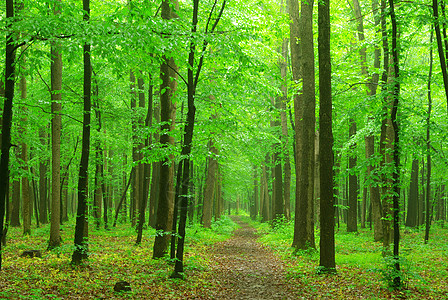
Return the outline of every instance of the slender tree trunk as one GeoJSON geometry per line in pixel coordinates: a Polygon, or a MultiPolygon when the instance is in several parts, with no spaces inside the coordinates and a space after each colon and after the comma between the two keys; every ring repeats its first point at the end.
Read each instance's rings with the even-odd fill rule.
{"type": "MultiPolygon", "coordinates": [[[[48,248],[51,249],[60,246],[61,238],[60,232],[61,216],[61,164],[61,152],[60,148],[61,144],[61,137],[62,121],[60,113],[62,109],[61,103],[62,97],[62,55],[58,50],[56,45],[52,45],[51,52],[51,104],[52,114],[51,125],[52,173],[51,211],[50,230],[50,235],[48,248]]],[[[58,14],[58,8],[55,8],[55,14],[58,14]]]]}
{"type": "MultiPolygon", "coordinates": [[[[428,78],[428,90],[427,94],[428,100],[428,107],[426,127],[426,142],[427,150],[426,148],[427,154],[426,152],[427,158],[427,167],[426,190],[426,213],[425,236],[425,244],[427,244],[429,239],[429,235],[431,222],[431,203],[430,199],[431,193],[431,150],[430,129],[431,113],[432,107],[431,84],[433,57],[432,46],[430,46],[430,64],[428,78]]],[[[431,30],[430,41],[430,45],[432,45],[433,36],[431,30]]]]}
{"type": "MultiPolygon", "coordinates": [[[[5,96],[2,120],[2,134],[0,166],[0,240],[4,240],[4,224],[6,201],[8,189],[9,177],[9,165],[11,141],[12,110],[14,94],[15,76],[15,50],[16,50],[13,38],[13,32],[9,30],[6,37],[5,58],[5,96]]],[[[12,21],[14,17],[14,0],[6,0],[6,19],[12,21]]],[[[0,271],[2,267],[2,243],[0,243],[0,271]]],[[[7,29],[11,27],[11,23],[7,22],[7,29]]]]}
{"type": "Polygon", "coordinates": [[[447,102],[447,111],[448,109],[448,78],[447,65],[446,58],[444,53],[441,33],[440,26],[439,14],[438,9],[439,5],[438,4],[438,0],[433,0],[432,3],[434,26],[438,48],[438,52],[439,56],[442,75],[444,86],[445,94],[447,102]]]}
{"type": "MultiPolygon", "coordinates": [[[[48,160],[45,155],[45,158],[41,157],[39,164],[39,213],[40,221],[43,225],[48,223],[48,203],[47,172],[47,168],[48,160]]],[[[41,145],[44,149],[47,148],[48,135],[46,131],[47,127],[45,126],[40,129],[39,133],[39,137],[41,145]]]]}
{"type": "MultiPolygon", "coordinates": [[[[389,0],[389,11],[392,29],[392,53],[394,65],[393,66],[394,72],[393,90],[393,103],[391,113],[391,119],[394,131],[393,150],[393,160],[394,164],[393,181],[393,228],[394,244],[393,253],[395,261],[394,267],[396,272],[399,274],[400,270],[399,253],[399,243],[400,239],[399,224],[399,211],[400,189],[399,181],[400,153],[400,130],[397,118],[398,107],[399,103],[400,83],[398,44],[398,27],[394,7],[394,0],[389,0]]],[[[402,286],[401,276],[397,275],[393,278],[393,284],[396,289],[402,286]]]]}
{"type": "MultiPolygon", "coordinates": [[[[152,162],[152,177],[150,193],[149,200],[149,225],[155,229],[156,217],[157,213],[158,195],[159,188],[160,168],[160,162],[152,162]]],[[[155,122],[159,124],[160,118],[160,112],[158,106],[154,109],[155,122]]],[[[156,132],[154,135],[154,140],[159,141],[161,137],[156,132]]]]}
{"type": "Polygon", "coordinates": [[[137,217],[137,213],[139,197],[139,188],[140,174],[138,148],[137,123],[137,114],[136,110],[137,104],[137,94],[136,87],[135,83],[136,79],[133,71],[131,69],[130,74],[130,85],[131,105],[131,109],[133,114],[132,121],[132,138],[133,142],[132,147],[132,156],[133,168],[136,170],[133,172],[133,176],[131,180],[132,184],[131,195],[130,215],[131,223],[132,228],[136,225],[137,217]]]}
{"type": "MultiPolygon", "coordinates": [[[[21,180],[22,188],[22,204],[23,234],[27,235],[31,234],[31,220],[33,204],[31,198],[30,194],[29,177],[28,154],[28,147],[25,141],[22,140],[20,147],[21,149],[21,160],[22,164],[21,168],[23,173],[21,180]]],[[[27,95],[27,85],[26,78],[22,75],[20,79],[20,88],[22,102],[26,99],[27,95]]],[[[22,117],[22,126],[20,130],[20,134],[23,139],[26,135],[26,126],[27,120],[26,116],[28,115],[27,111],[24,106],[22,109],[23,116],[22,117]]],[[[22,52],[24,49],[22,46],[22,52]]]]}
{"type": "MultiPolygon", "coordinates": [[[[357,232],[357,223],[358,217],[357,213],[358,209],[358,182],[357,175],[352,172],[355,172],[357,162],[356,153],[356,143],[353,142],[350,147],[349,162],[349,168],[350,172],[349,177],[349,206],[347,220],[347,232],[357,232]]],[[[356,134],[356,124],[354,120],[350,118],[350,124],[349,133],[350,139],[353,139],[356,134]]]]}
{"type": "MultiPolygon", "coordinates": [[[[90,148],[90,130],[91,108],[91,81],[92,73],[90,50],[91,52],[91,44],[85,43],[83,47],[84,73],[83,93],[84,103],[82,141],[81,158],[79,170],[78,187],[78,203],[74,242],[75,249],[72,256],[72,264],[78,265],[88,258],[88,236],[87,232],[88,220],[87,213],[88,177],[89,156],[90,148]]],[[[89,23],[90,13],[90,0],[83,0],[83,6],[84,14],[83,18],[85,23],[89,23]]]]}
{"type": "MultiPolygon", "coordinates": [[[[145,221],[145,213],[148,199],[149,195],[149,191],[151,168],[151,164],[147,163],[143,163],[143,189],[142,194],[140,200],[140,206],[139,218],[137,226],[137,237],[136,244],[141,244],[143,228],[145,221]]],[[[149,82],[148,95],[148,101],[147,112],[145,120],[145,128],[152,128],[153,96],[153,86],[151,82],[149,82]]],[[[150,134],[145,140],[145,147],[148,149],[152,143],[152,137],[150,134]]]]}
{"type": "Polygon", "coordinates": [[[254,194],[253,198],[254,206],[252,218],[255,219],[257,218],[259,211],[259,186],[258,179],[257,168],[254,164],[253,171],[254,169],[253,179],[254,177],[254,184],[253,182],[254,190],[253,192],[254,194]]]}

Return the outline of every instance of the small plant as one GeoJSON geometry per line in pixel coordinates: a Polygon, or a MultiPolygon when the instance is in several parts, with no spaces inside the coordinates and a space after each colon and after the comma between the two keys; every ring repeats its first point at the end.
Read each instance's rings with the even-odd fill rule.
{"type": "Polygon", "coordinates": [[[384,263],[383,268],[379,269],[373,269],[378,272],[382,275],[382,279],[389,289],[401,289],[406,288],[408,282],[411,276],[413,275],[410,270],[411,266],[408,260],[404,257],[386,256],[384,259],[384,263]],[[399,267],[397,270],[397,265],[399,267]]]}

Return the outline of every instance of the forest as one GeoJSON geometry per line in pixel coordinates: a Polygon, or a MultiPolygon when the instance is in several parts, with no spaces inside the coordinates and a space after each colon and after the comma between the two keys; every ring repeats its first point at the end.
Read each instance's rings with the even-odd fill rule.
{"type": "Polygon", "coordinates": [[[445,1],[357,0],[275,0],[160,0],[81,0],[5,0],[1,20],[4,67],[0,76],[1,116],[0,199],[0,299],[439,299],[448,298],[447,189],[448,37],[445,1]]]}

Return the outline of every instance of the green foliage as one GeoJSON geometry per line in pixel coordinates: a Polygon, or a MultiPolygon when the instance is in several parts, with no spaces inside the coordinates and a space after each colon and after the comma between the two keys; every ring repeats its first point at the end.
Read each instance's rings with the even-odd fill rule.
{"type": "MultiPolygon", "coordinates": [[[[388,288],[395,289],[401,289],[406,288],[408,283],[411,276],[415,277],[415,274],[412,272],[411,265],[408,260],[404,257],[387,256],[383,258],[384,261],[383,268],[379,269],[374,269],[372,270],[378,272],[381,274],[383,282],[387,285],[388,288]],[[399,265],[399,271],[396,266],[397,262],[399,265]]],[[[417,278],[421,279],[420,277],[417,278]]]]}
{"type": "Polygon", "coordinates": [[[236,225],[228,217],[224,217],[212,224],[213,229],[206,229],[197,225],[187,228],[185,264],[185,273],[188,277],[188,281],[178,281],[167,279],[172,270],[172,262],[168,260],[152,260],[152,246],[156,230],[152,229],[144,230],[142,245],[135,246],[135,230],[128,225],[120,225],[112,230],[97,230],[94,226],[90,226],[89,245],[89,259],[84,266],[70,266],[70,259],[73,249],[72,234],[74,227],[73,222],[62,225],[62,246],[47,252],[49,224],[32,231],[31,236],[22,236],[20,228],[10,228],[8,234],[8,244],[3,250],[3,267],[0,277],[3,286],[0,292],[0,298],[16,298],[19,294],[24,299],[60,299],[70,297],[93,298],[116,298],[113,289],[115,282],[125,280],[131,283],[132,291],[124,296],[131,298],[145,298],[155,293],[173,299],[181,299],[188,294],[196,295],[203,288],[211,288],[205,279],[211,271],[209,247],[214,243],[228,238],[236,225]],[[36,258],[32,259],[19,257],[20,252],[28,249],[41,249],[43,255],[42,259],[36,258]]]}
{"type": "MultiPolygon", "coordinates": [[[[448,293],[448,288],[444,279],[448,274],[443,262],[448,250],[446,243],[448,231],[435,225],[433,226],[434,238],[430,240],[431,244],[425,245],[423,241],[424,231],[420,230],[406,231],[401,237],[400,273],[399,274],[402,284],[402,289],[398,290],[388,288],[396,274],[393,267],[394,257],[382,258],[382,243],[373,241],[372,232],[367,229],[359,229],[357,234],[347,233],[345,227],[336,228],[336,266],[337,276],[329,275],[318,275],[319,250],[315,249],[295,252],[291,247],[293,232],[293,221],[279,226],[272,226],[266,223],[251,221],[261,234],[258,241],[272,248],[285,263],[288,276],[295,284],[303,287],[307,294],[306,298],[317,298],[324,294],[328,293],[330,299],[346,298],[355,299],[361,298],[374,299],[388,299],[396,297],[404,297],[411,299],[445,298],[448,293]]],[[[318,240],[319,234],[316,230],[315,235],[318,240]]],[[[317,239],[315,244],[319,244],[317,239]]]]}

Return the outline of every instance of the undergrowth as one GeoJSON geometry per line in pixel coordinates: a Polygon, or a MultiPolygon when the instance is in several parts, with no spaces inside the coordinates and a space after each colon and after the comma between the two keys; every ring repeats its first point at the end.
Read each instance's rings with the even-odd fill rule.
{"type": "Polygon", "coordinates": [[[291,247],[293,239],[294,222],[285,220],[274,223],[262,223],[245,218],[261,233],[259,241],[270,247],[282,258],[286,265],[289,278],[299,285],[303,286],[306,299],[386,299],[395,298],[418,299],[448,299],[448,271],[447,267],[448,263],[448,230],[436,225],[431,228],[431,237],[428,244],[423,243],[424,228],[408,230],[402,229],[400,248],[400,272],[396,272],[393,266],[395,259],[388,257],[382,258],[382,243],[373,241],[373,232],[369,229],[359,229],[358,233],[347,233],[345,227],[336,228],[335,238],[336,262],[337,275],[318,275],[319,263],[319,229],[315,230],[316,248],[297,251],[291,247]],[[400,289],[391,289],[391,284],[396,276],[400,277],[402,285],[400,289]]]}
{"type": "Polygon", "coordinates": [[[196,224],[187,227],[184,264],[186,280],[168,279],[174,267],[170,258],[153,260],[152,253],[155,231],[151,228],[145,229],[141,245],[135,245],[136,231],[128,225],[120,225],[109,230],[96,229],[93,224],[89,226],[89,258],[85,265],[75,267],[70,264],[73,247],[74,223],[68,223],[61,226],[62,242],[61,247],[48,251],[49,225],[33,229],[30,236],[22,236],[21,228],[10,228],[6,246],[3,250],[3,266],[0,272],[0,299],[162,299],[190,299],[204,296],[204,288],[214,289],[207,279],[210,275],[209,249],[212,244],[230,237],[231,233],[237,226],[230,218],[224,216],[218,221],[214,222],[210,230],[196,224]],[[119,295],[113,291],[114,284],[121,280],[131,283],[132,291],[119,295]],[[22,250],[38,249],[42,251],[42,258],[20,258],[22,250]]]}

